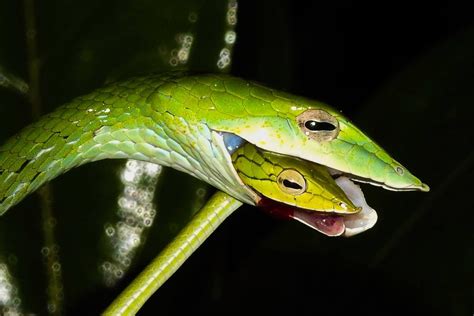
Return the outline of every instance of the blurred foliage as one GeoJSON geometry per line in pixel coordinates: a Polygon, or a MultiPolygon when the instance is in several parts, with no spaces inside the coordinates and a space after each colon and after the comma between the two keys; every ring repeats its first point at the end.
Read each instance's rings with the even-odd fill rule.
{"type": "MultiPolygon", "coordinates": [[[[297,223],[276,221],[250,207],[243,208],[226,221],[171,279],[146,304],[143,314],[179,315],[190,312],[212,314],[241,314],[250,311],[271,314],[325,315],[329,314],[406,315],[471,315],[474,299],[473,206],[471,201],[473,168],[473,134],[469,125],[473,116],[474,56],[474,37],[472,11],[456,3],[391,7],[385,4],[342,0],[327,2],[278,1],[239,2],[238,42],[233,57],[233,73],[293,92],[325,101],[341,109],[400,161],[432,187],[431,193],[396,193],[364,185],[368,202],[379,212],[379,223],[370,231],[351,239],[327,238],[297,223]]],[[[162,71],[170,68],[171,51],[180,47],[179,34],[194,34],[188,66],[192,70],[216,71],[228,28],[227,1],[88,1],[36,2],[37,42],[41,64],[40,91],[44,112],[107,81],[141,72],[162,71]]],[[[204,200],[201,183],[171,170],[165,170],[154,192],[158,215],[128,273],[116,287],[105,287],[100,267],[111,250],[106,244],[105,227],[117,220],[117,200],[123,189],[119,174],[124,167],[122,161],[106,161],[79,167],[52,182],[52,208],[55,218],[55,238],[59,248],[64,288],[64,314],[98,314],[159,250],[204,200]]],[[[22,311],[47,314],[47,278],[41,253],[44,238],[39,197],[31,196],[0,219],[0,260],[7,264],[17,287],[22,311]]],[[[28,53],[24,17],[24,1],[2,1],[0,5],[0,73],[29,82],[28,53]]],[[[32,120],[30,101],[13,87],[0,84],[0,140],[6,139],[32,120]]]]}

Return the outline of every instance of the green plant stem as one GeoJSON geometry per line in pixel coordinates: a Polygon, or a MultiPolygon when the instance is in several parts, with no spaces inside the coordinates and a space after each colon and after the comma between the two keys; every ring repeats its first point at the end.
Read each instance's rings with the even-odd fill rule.
{"type": "Polygon", "coordinates": [[[40,61],[38,53],[36,21],[35,14],[35,0],[24,0],[24,8],[26,39],[28,58],[28,66],[30,89],[29,93],[33,119],[36,120],[40,117],[42,111],[41,110],[40,81],[40,61]]]}
{"type": "MultiPolygon", "coordinates": [[[[47,292],[48,297],[47,310],[50,315],[62,315],[62,279],[61,266],[59,262],[59,249],[56,244],[54,231],[55,221],[51,201],[52,192],[50,184],[45,184],[38,192],[40,203],[42,219],[42,226],[45,246],[42,251],[48,279],[47,292]]],[[[35,0],[24,0],[24,9],[26,37],[26,41],[28,56],[28,61],[29,81],[30,85],[29,96],[32,116],[34,120],[38,120],[42,113],[42,106],[40,90],[40,58],[38,52],[38,43],[35,12],[35,0]]]]}
{"type": "Polygon", "coordinates": [[[147,300],[187,259],[207,238],[230,214],[243,204],[227,194],[219,191],[213,195],[209,201],[204,206],[165,248],[132,282],[112,303],[104,312],[103,315],[134,315],[144,304],[147,300]]]}

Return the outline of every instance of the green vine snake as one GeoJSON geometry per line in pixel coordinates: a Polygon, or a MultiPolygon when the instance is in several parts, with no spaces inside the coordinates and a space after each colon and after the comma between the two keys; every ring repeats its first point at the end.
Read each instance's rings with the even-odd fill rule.
{"type": "Polygon", "coordinates": [[[367,206],[359,188],[351,180],[368,183],[396,191],[419,190],[428,192],[429,188],[387,153],[340,113],[325,104],[265,87],[256,83],[222,74],[186,75],[177,72],[144,76],[110,84],[87,95],[77,98],[24,129],[0,147],[0,215],[43,184],[74,167],[102,159],[126,158],[152,162],[185,172],[214,186],[219,190],[178,235],[117,299],[104,313],[112,315],[134,314],[162,283],[166,281],[221,222],[243,203],[260,206],[278,215],[293,218],[328,235],[353,235],[372,227],[376,220],[376,212],[367,206]]]}

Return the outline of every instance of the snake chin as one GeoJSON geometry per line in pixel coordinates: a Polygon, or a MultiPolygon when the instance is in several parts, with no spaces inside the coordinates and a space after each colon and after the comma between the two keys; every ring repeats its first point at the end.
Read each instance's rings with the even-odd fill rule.
{"type": "Polygon", "coordinates": [[[278,218],[287,219],[294,219],[330,237],[341,236],[349,237],[363,232],[373,227],[377,221],[377,212],[367,204],[362,191],[359,186],[346,177],[341,176],[334,180],[352,201],[355,205],[363,207],[358,214],[342,215],[325,212],[311,211],[280,203],[264,197],[258,202],[258,206],[268,213],[278,218]]]}
{"type": "Polygon", "coordinates": [[[337,185],[342,189],[353,203],[358,206],[362,207],[362,210],[358,213],[344,216],[344,221],[345,227],[344,236],[349,237],[358,234],[367,230],[373,227],[377,221],[378,217],[376,211],[368,205],[366,201],[363,193],[359,186],[346,177],[342,176],[335,180],[337,185]]]}

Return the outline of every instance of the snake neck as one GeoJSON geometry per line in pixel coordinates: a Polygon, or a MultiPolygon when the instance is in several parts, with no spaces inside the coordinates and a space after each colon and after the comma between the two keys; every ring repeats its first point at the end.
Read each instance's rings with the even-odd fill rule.
{"type": "Polygon", "coordinates": [[[0,148],[0,214],[40,187],[44,183],[73,168],[89,162],[105,159],[135,159],[168,166],[187,173],[214,186],[245,203],[255,204],[256,198],[255,194],[243,184],[235,171],[221,134],[209,128],[207,124],[196,116],[197,109],[184,108],[173,103],[175,100],[165,93],[167,84],[172,82],[172,75],[167,77],[155,75],[133,79],[104,87],[92,93],[76,99],[44,117],[37,122],[27,127],[0,148]]]}

